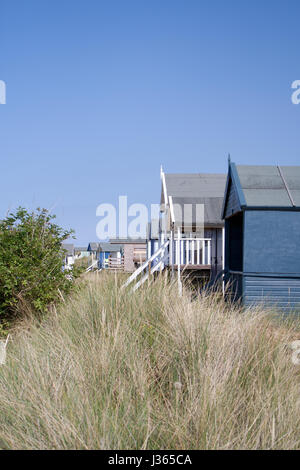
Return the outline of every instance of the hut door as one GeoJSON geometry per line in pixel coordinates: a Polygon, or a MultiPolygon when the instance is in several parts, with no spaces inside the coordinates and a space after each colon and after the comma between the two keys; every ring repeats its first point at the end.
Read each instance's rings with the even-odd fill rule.
{"type": "Polygon", "coordinates": [[[229,246],[228,247],[228,266],[230,271],[243,271],[243,213],[239,213],[226,220],[228,227],[228,236],[227,238],[229,246]]]}

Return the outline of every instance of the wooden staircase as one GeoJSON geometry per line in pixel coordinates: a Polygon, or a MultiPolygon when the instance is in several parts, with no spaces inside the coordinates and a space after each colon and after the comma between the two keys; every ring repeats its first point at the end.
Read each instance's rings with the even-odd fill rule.
{"type": "Polygon", "coordinates": [[[176,238],[173,238],[173,233],[171,232],[169,237],[165,242],[162,233],[161,245],[153,255],[148,258],[127,280],[121,288],[124,288],[135,282],[132,288],[132,292],[136,290],[154,273],[158,271],[162,271],[166,266],[177,271],[178,282],[179,290],[181,290],[181,270],[189,270],[195,272],[210,273],[211,267],[211,238],[200,238],[183,236],[178,229],[176,238]]]}
{"type": "Polygon", "coordinates": [[[168,260],[168,254],[169,240],[166,240],[157,251],[138,268],[127,280],[123,285],[122,288],[124,288],[136,281],[132,289],[133,292],[137,290],[154,272],[161,271],[164,269],[166,261],[168,260]]]}

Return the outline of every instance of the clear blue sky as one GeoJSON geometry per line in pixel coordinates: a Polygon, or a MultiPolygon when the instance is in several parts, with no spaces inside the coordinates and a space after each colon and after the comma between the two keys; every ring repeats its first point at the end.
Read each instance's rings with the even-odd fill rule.
{"type": "Polygon", "coordinates": [[[300,77],[300,56],[299,1],[273,1],[115,0],[0,0],[0,79],[7,83],[7,105],[0,105],[1,195],[0,216],[19,205],[29,208],[40,206],[51,208],[62,225],[76,229],[78,245],[96,240],[96,206],[103,202],[116,203],[119,195],[128,195],[129,203],[137,202],[149,204],[159,202],[160,190],[159,170],[162,163],[166,172],[226,172],[228,151],[235,162],[249,164],[300,164],[300,107],[291,103],[291,83],[300,77]]]}

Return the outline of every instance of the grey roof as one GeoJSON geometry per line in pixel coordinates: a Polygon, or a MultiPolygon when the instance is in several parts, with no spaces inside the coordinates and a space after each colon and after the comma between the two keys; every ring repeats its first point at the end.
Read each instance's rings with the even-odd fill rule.
{"type": "Polygon", "coordinates": [[[99,243],[95,242],[90,242],[88,246],[87,251],[98,251],[99,243]]]}
{"type": "Polygon", "coordinates": [[[84,247],[75,247],[75,253],[82,252],[86,252],[88,251],[86,246],[84,247]]]}
{"type": "Polygon", "coordinates": [[[67,255],[70,256],[72,256],[74,253],[74,244],[65,243],[63,244],[62,245],[63,250],[65,250],[67,255]]]}
{"type": "Polygon", "coordinates": [[[146,243],[146,239],[138,238],[120,238],[116,239],[110,239],[110,243],[114,244],[118,243],[116,244],[144,244],[146,243]]]}
{"type": "Polygon", "coordinates": [[[275,166],[237,165],[236,170],[246,206],[259,207],[286,207],[284,208],[300,207],[300,166],[275,166]]]}
{"type": "Polygon", "coordinates": [[[211,226],[223,226],[223,222],[221,218],[221,212],[226,183],[226,174],[209,174],[199,173],[197,174],[165,174],[166,187],[167,191],[167,197],[172,196],[174,211],[175,223],[181,223],[183,218],[186,226],[190,224],[186,221],[189,220],[194,224],[198,224],[203,222],[200,217],[201,211],[197,211],[197,205],[204,205],[204,224],[206,227],[211,226]]]}
{"type": "Polygon", "coordinates": [[[200,229],[202,225],[206,227],[222,227],[224,223],[221,218],[221,214],[223,201],[223,196],[221,197],[214,197],[180,198],[174,197],[173,200],[174,216],[176,224],[180,224],[183,222],[186,227],[196,224],[200,229]]]}
{"type": "Polygon", "coordinates": [[[104,242],[103,242],[99,244],[100,253],[101,252],[120,252],[122,249],[123,248],[121,244],[115,244],[104,242]]]}
{"type": "Polygon", "coordinates": [[[210,197],[222,197],[223,199],[225,189],[226,179],[226,174],[208,174],[200,173],[198,174],[165,174],[166,187],[168,196],[177,197],[205,198],[210,197]]]}

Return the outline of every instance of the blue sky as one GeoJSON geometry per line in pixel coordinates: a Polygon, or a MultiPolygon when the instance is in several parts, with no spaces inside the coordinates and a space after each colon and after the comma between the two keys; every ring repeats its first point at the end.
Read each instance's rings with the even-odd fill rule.
{"type": "Polygon", "coordinates": [[[78,245],[96,240],[96,206],[101,203],[117,204],[118,195],[127,195],[129,203],[158,203],[160,194],[159,170],[162,163],[166,172],[226,172],[228,152],[236,163],[300,165],[300,107],[291,103],[291,83],[300,78],[299,43],[300,1],[273,1],[129,0],[50,0],[0,0],[0,78],[7,84],[7,105],[0,105],[0,130],[1,186],[0,216],[20,205],[30,208],[42,206],[56,212],[59,224],[76,229],[78,245]]]}

